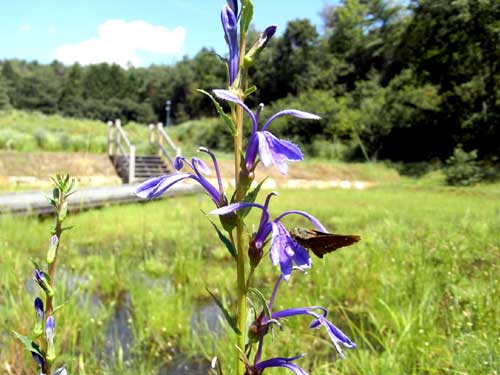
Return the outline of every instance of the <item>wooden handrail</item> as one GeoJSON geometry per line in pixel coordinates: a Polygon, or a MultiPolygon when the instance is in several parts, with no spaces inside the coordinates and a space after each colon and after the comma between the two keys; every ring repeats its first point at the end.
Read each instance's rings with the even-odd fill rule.
{"type": "MultiPolygon", "coordinates": [[[[108,154],[115,164],[119,163],[116,157],[121,156],[127,158],[129,170],[128,173],[128,182],[133,183],[135,179],[136,147],[132,145],[121,126],[121,121],[118,119],[113,122],[109,120],[108,124],[108,154]]],[[[181,151],[173,142],[164,129],[162,123],[158,123],[155,125],[153,124],[149,125],[149,140],[150,144],[157,144],[159,156],[162,156],[167,159],[171,166],[174,167],[175,157],[181,155],[181,151]]]]}
{"type": "Polygon", "coordinates": [[[150,134],[149,139],[151,144],[156,144],[158,148],[158,152],[160,156],[164,156],[170,163],[173,168],[175,157],[181,155],[181,150],[176,146],[172,140],[168,135],[164,129],[163,124],[160,122],[155,125],[153,124],[149,125],[150,134]],[[172,156],[165,146],[164,143],[168,144],[169,148],[175,153],[175,156],[172,156]]]}
{"type": "Polygon", "coordinates": [[[129,170],[128,182],[133,183],[135,179],[135,156],[136,152],[135,147],[131,144],[121,126],[121,121],[117,118],[114,123],[110,121],[108,123],[108,154],[111,158],[120,154],[128,158],[129,170]],[[124,148],[123,144],[124,142],[127,148],[124,148]]]}

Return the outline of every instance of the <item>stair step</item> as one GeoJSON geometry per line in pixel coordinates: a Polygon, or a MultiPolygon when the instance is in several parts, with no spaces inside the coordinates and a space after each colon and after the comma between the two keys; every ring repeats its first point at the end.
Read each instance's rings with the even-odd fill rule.
{"type": "MultiPolygon", "coordinates": [[[[161,176],[172,172],[172,170],[167,166],[165,162],[160,156],[150,155],[136,155],[135,160],[135,166],[134,177],[135,181],[140,182],[152,178],[161,176]]],[[[124,182],[128,182],[129,178],[129,158],[125,156],[120,155],[111,157],[110,158],[118,175],[122,180],[124,182]]]]}

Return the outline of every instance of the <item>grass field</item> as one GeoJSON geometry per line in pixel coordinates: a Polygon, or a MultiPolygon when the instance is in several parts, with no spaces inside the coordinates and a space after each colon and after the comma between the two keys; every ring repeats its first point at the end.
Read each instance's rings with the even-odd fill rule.
{"type": "MultiPolygon", "coordinates": [[[[67,118],[57,115],[45,115],[41,113],[15,110],[0,112],[0,149],[29,152],[38,151],[52,151],[105,153],[107,149],[107,125],[101,121],[67,118]]],[[[136,145],[138,152],[148,149],[148,129],[144,124],[128,123],[124,128],[131,142],[136,145]]]]}
{"type": "MultiPolygon", "coordinates": [[[[0,111],[0,150],[27,152],[54,151],[74,152],[107,153],[107,125],[101,121],[64,117],[57,115],[47,115],[37,112],[30,112],[18,110],[0,111]]],[[[216,122],[216,119],[203,119],[190,121],[181,126],[171,127],[167,131],[177,145],[182,145],[187,154],[194,153],[199,145],[191,143],[190,133],[184,130],[188,128],[196,129],[201,126],[216,122]],[[179,140],[179,131],[184,135],[185,144],[179,140]]],[[[131,143],[136,146],[137,154],[144,154],[150,152],[150,146],[148,142],[148,129],[147,124],[140,124],[131,122],[122,125],[125,132],[131,143]]]]}
{"type": "MultiPolygon", "coordinates": [[[[499,185],[462,189],[420,185],[408,181],[362,191],[330,190],[282,190],[272,208],[274,215],[293,207],[308,211],[320,218],[329,229],[336,232],[361,234],[363,240],[359,244],[314,261],[312,270],[306,275],[297,275],[280,290],[276,308],[322,305],[330,309],[332,320],[358,344],[357,349],[348,351],[346,361],[338,360],[324,331],[308,329],[310,320],[305,318],[290,319],[284,322],[285,329],[266,345],[264,356],[307,354],[299,363],[312,374],[496,374],[500,365],[500,293],[499,289],[500,239],[500,198],[499,185]]],[[[173,374],[170,363],[181,359],[219,356],[227,367],[232,365],[233,340],[225,325],[204,319],[213,315],[206,288],[220,295],[232,307],[231,291],[235,284],[231,269],[232,260],[210,228],[210,223],[199,210],[211,210],[209,199],[192,196],[146,204],[107,208],[74,215],[68,220],[76,227],[62,238],[62,256],[57,281],[59,302],[69,301],[57,317],[57,348],[65,353],[57,362],[66,364],[72,374],[173,374]],[[112,331],[121,327],[121,342],[130,344],[130,348],[112,345],[112,331]]],[[[27,374],[31,360],[9,333],[10,329],[29,334],[33,317],[32,302],[36,291],[31,280],[30,258],[43,258],[47,244],[50,219],[0,217],[0,281],[1,301],[0,364],[2,374],[27,374]]],[[[266,257],[257,277],[261,289],[268,296],[278,273],[266,257]]],[[[290,218],[285,225],[290,226],[307,224],[290,218]]],[[[250,213],[255,223],[258,213],[250,213]]]]}

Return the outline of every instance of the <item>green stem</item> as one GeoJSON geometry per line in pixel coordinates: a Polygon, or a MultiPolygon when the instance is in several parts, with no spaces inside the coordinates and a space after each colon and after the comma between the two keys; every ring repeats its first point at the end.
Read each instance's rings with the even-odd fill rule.
{"type": "MultiPolygon", "coordinates": [[[[52,263],[48,265],[48,274],[50,278],[49,284],[53,289],[53,281],[55,273],[57,258],[60,242],[62,231],[62,222],[59,218],[59,214],[61,210],[62,205],[65,200],[64,192],[60,190],[60,198],[59,203],[56,207],[56,221],[55,225],[54,232],[58,239],[56,247],[54,259],[52,263]]],[[[46,318],[53,314],[53,297],[47,296],[46,300],[45,315],[46,318]]],[[[46,360],[46,366],[45,371],[47,374],[51,374],[51,364],[46,360]]],[[[45,353],[47,353],[47,343],[44,339],[42,347],[45,353]]]]}
{"type": "MultiPolygon", "coordinates": [[[[242,219],[237,217],[236,236],[237,262],[237,326],[241,333],[238,335],[236,344],[243,352],[245,346],[246,338],[247,302],[245,272],[245,257],[243,232],[244,228],[242,219]]],[[[236,134],[234,151],[235,165],[235,175],[236,191],[235,200],[238,202],[243,199],[240,184],[240,170],[243,128],[243,111],[240,107],[236,107],[234,113],[236,122],[237,134],[236,134]]],[[[240,351],[237,351],[236,364],[236,375],[243,375],[245,372],[245,365],[241,357],[240,351]]]]}
{"type": "MultiPolygon", "coordinates": [[[[246,338],[247,303],[247,292],[245,276],[245,254],[243,250],[243,223],[241,219],[239,219],[237,225],[237,246],[238,250],[237,259],[237,276],[238,298],[238,317],[237,322],[238,328],[241,332],[237,339],[237,345],[243,352],[245,348],[246,338]]],[[[245,372],[245,368],[244,363],[240,357],[239,351],[237,354],[237,362],[236,367],[238,375],[243,375],[245,372]]]]}

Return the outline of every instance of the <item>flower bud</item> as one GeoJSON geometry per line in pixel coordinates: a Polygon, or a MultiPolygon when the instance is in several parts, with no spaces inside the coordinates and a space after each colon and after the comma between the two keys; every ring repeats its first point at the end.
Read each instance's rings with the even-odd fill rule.
{"type": "Polygon", "coordinates": [[[40,337],[43,333],[43,327],[44,307],[43,302],[38,296],[34,301],[34,306],[36,314],[36,319],[35,325],[33,329],[33,333],[35,337],[40,337]]]}
{"type": "Polygon", "coordinates": [[[52,315],[47,318],[46,324],[45,331],[47,346],[47,348],[46,359],[48,363],[53,363],[56,357],[54,344],[55,328],[55,320],[52,315]]]}
{"type": "Polygon", "coordinates": [[[254,60],[254,56],[256,56],[263,50],[270,40],[275,33],[277,28],[275,25],[272,25],[267,27],[245,56],[244,61],[245,67],[249,67],[253,64],[254,60]]]}
{"type": "Polygon", "coordinates": [[[53,235],[50,240],[49,247],[47,254],[47,263],[50,264],[55,260],[56,252],[58,243],[58,239],[57,235],[53,235]]]}
{"type": "Polygon", "coordinates": [[[53,297],[54,293],[53,289],[48,282],[46,278],[44,273],[38,269],[35,269],[34,274],[34,280],[44,291],[49,297],[53,297]]]}
{"type": "Polygon", "coordinates": [[[260,262],[262,258],[263,254],[263,250],[262,246],[257,246],[256,243],[255,238],[252,238],[249,243],[248,254],[250,262],[251,268],[256,268],[260,262]]]}
{"type": "Polygon", "coordinates": [[[251,343],[255,343],[259,341],[262,337],[266,335],[268,331],[268,325],[266,324],[262,325],[262,321],[264,317],[264,313],[262,312],[259,316],[250,326],[248,332],[248,338],[251,343]]]}

